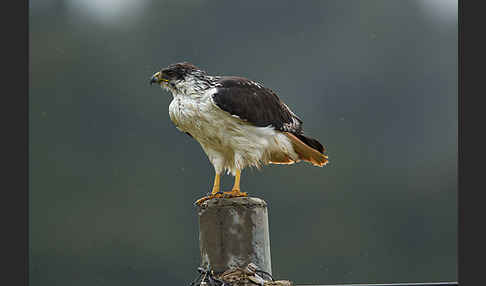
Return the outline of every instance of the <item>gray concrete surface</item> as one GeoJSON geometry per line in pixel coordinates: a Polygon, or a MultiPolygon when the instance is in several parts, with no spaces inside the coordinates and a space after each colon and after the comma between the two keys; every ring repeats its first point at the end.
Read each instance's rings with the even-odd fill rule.
{"type": "Polygon", "coordinates": [[[271,274],[271,261],[267,203],[261,199],[249,197],[239,197],[241,198],[221,199],[213,199],[205,202],[198,207],[199,228],[200,232],[199,235],[201,258],[201,266],[206,268],[209,265],[217,274],[228,269],[237,267],[244,268],[251,262],[255,264],[262,270],[271,274]]]}

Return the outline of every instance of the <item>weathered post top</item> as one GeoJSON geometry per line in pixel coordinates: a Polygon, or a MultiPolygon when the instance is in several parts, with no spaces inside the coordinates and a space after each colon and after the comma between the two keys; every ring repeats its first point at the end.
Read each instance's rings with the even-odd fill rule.
{"type": "Polygon", "coordinates": [[[239,197],[237,198],[222,198],[209,200],[202,203],[198,208],[199,228],[200,232],[199,235],[201,258],[201,266],[205,268],[209,267],[216,273],[221,273],[231,268],[244,268],[250,263],[254,263],[258,268],[271,274],[271,263],[270,246],[267,205],[262,199],[249,197],[239,197]]]}

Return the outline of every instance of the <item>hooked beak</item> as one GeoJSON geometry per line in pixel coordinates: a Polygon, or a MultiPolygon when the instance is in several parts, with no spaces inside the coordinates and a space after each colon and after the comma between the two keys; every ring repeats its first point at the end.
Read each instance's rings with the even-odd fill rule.
{"type": "Polygon", "coordinates": [[[151,78],[150,81],[150,85],[152,85],[154,83],[158,83],[160,82],[159,75],[160,77],[160,72],[155,73],[151,78]]]}
{"type": "Polygon", "coordinates": [[[150,81],[150,85],[154,84],[152,83],[156,83],[161,84],[159,83],[164,82],[168,83],[169,81],[169,80],[164,78],[161,76],[161,72],[159,72],[155,73],[151,78],[150,81]]]}

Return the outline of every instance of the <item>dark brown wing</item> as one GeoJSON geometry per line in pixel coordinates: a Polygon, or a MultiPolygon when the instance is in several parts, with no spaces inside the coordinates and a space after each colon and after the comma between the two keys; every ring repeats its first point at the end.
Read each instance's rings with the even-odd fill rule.
{"type": "Polygon", "coordinates": [[[218,107],[232,115],[237,116],[241,119],[259,127],[271,126],[280,131],[298,134],[302,134],[302,120],[295,115],[279,98],[273,91],[245,78],[237,77],[221,77],[218,81],[217,91],[213,96],[213,100],[218,107]]]}

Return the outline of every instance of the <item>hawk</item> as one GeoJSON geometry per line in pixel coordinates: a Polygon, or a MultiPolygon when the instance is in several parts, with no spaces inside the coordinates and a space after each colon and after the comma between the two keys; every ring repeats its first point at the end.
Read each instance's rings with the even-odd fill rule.
{"type": "Polygon", "coordinates": [[[173,64],[155,73],[150,80],[150,84],[157,84],[172,94],[173,98],[169,106],[169,115],[176,128],[198,141],[216,171],[212,191],[206,196],[196,201],[198,205],[209,199],[225,197],[229,198],[247,196],[247,193],[240,191],[240,181],[241,171],[247,166],[260,167],[267,164],[291,164],[304,160],[315,166],[325,166],[328,162],[328,157],[324,154],[325,149],[319,141],[304,135],[302,127],[303,121],[270,89],[257,82],[242,77],[232,76],[212,76],[190,63],[184,62],[173,64]],[[220,176],[225,171],[235,177],[232,191],[220,192],[220,176]]]}

